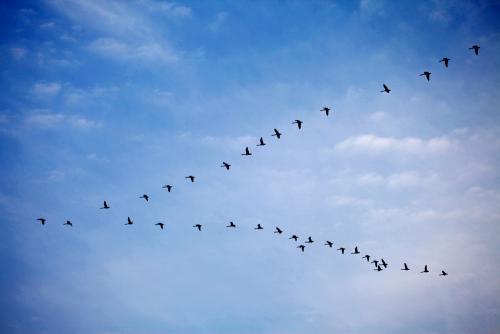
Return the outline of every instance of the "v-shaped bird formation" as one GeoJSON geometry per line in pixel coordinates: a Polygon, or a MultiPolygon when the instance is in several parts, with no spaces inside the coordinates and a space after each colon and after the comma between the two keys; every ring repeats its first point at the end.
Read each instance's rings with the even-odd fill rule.
{"type": "MultiPolygon", "coordinates": [[[[366,259],[366,263],[374,264],[374,271],[380,272],[387,269],[388,265],[384,259],[370,261],[371,255],[365,253],[362,259],[366,259]]],[[[303,253],[306,249],[306,245],[315,243],[311,236],[308,236],[303,243],[296,247],[303,253]]],[[[297,119],[291,123],[297,126],[298,130],[302,130],[304,121],[297,119]]],[[[443,57],[439,62],[444,64],[444,68],[448,68],[451,59],[447,57],[443,57]]],[[[276,139],[280,139],[284,135],[275,127],[272,134],[276,139]]],[[[424,76],[429,83],[432,73],[426,70],[419,75],[424,76]]],[[[382,83],[383,88],[380,92],[389,94],[391,90],[386,83],[382,83]]],[[[319,111],[324,112],[327,117],[330,116],[331,107],[325,106],[319,111]]],[[[474,51],[475,55],[479,55],[480,46],[476,45],[472,45],[469,49],[474,51]]],[[[231,164],[223,160],[221,167],[228,171],[230,170],[231,164]]],[[[161,186],[170,193],[174,189],[173,185],[169,184],[161,186]]],[[[196,176],[189,175],[184,178],[192,183],[195,183],[196,176]]],[[[281,227],[275,227],[274,233],[280,235],[285,232],[281,227]]],[[[252,156],[248,145],[241,156],[252,156]]],[[[350,254],[355,255],[362,254],[356,245],[350,254]]],[[[47,219],[42,217],[36,219],[43,226],[47,224],[47,219]]],[[[255,145],[261,147],[266,145],[263,137],[260,137],[259,142],[255,145]]],[[[124,225],[133,226],[134,222],[131,217],[127,217],[127,221],[124,225]]],[[[293,233],[288,239],[297,242],[300,237],[293,233]]],[[[410,271],[410,268],[405,261],[400,271],[410,271]]],[[[324,244],[328,248],[333,248],[334,242],[326,240],[324,244]]],[[[225,228],[237,228],[236,224],[231,220],[225,228]]],[[[423,271],[419,271],[422,274],[430,273],[428,265],[424,265],[423,271]]],[[[146,194],[142,194],[139,198],[149,202],[150,196],[146,194]]],[[[105,199],[103,205],[100,209],[110,209],[111,207],[105,199]]],[[[335,249],[344,255],[347,248],[343,246],[335,249]]],[[[202,224],[196,224],[192,226],[200,232],[202,232],[202,224]]],[[[160,230],[164,230],[165,224],[160,222],[153,225],[160,227],[160,230]]],[[[73,223],[67,219],[63,225],[73,227],[73,223]]],[[[253,230],[264,230],[264,227],[259,223],[253,230]]],[[[442,269],[438,276],[446,276],[449,274],[442,269]]]]}

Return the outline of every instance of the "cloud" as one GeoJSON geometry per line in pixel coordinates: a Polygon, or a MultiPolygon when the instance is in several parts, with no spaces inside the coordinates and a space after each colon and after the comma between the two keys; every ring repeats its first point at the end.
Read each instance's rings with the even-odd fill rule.
{"type": "Polygon", "coordinates": [[[56,95],[60,92],[61,88],[61,84],[57,82],[38,82],[33,86],[33,91],[37,96],[42,97],[51,97],[56,95]]]}
{"type": "Polygon", "coordinates": [[[192,11],[190,7],[182,5],[177,4],[172,2],[161,1],[145,0],[141,0],[138,2],[141,6],[145,6],[149,11],[165,13],[172,16],[181,17],[188,17],[192,15],[192,11]]]}
{"type": "Polygon", "coordinates": [[[10,50],[12,57],[17,60],[23,59],[26,55],[27,54],[27,50],[25,48],[21,47],[11,47],[10,50]]]}
{"type": "Polygon", "coordinates": [[[211,31],[215,32],[219,31],[221,27],[224,23],[226,20],[228,16],[228,13],[226,12],[218,12],[214,20],[210,23],[208,27],[211,31]]]}
{"type": "Polygon", "coordinates": [[[369,115],[369,119],[373,121],[380,121],[386,118],[387,118],[388,114],[387,112],[379,111],[375,112],[374,112],[369,115]]]}
{"type": "Polygon", "coordinates": [[[446,151],[453,145],[447,137],[437,137],[426,140],[424,139],[413,137],[408,137],[400,139],[391,137],[382,137],[371,134],[363,134],[356,136],[350,137],[342,141],[335,146],[335,149],[341,151],[359,151],[377,153],[396,151],[406,153],[428,153],[446,151]]]}
{"type": "Polygon", "coordinates": [[[50,29],[55,27],[55,23],[53,22],[45,22],[47,23],[40,24],[40,28],[45,29],[50,29]]]}
{"type": "Polygon", "coordinates": [[[93,121],[81,116],[75,115],[68,116],[64,114],[58,113],[52,113],[47,110],[42,110],[30,115],[25,118],[25,124],[29,126],[44,129],[49,129],[58,127],[63,126],[68,126],[73,128],[82,129],[86,129],[98,127],[102,125],[100,122],[93,121]]]}

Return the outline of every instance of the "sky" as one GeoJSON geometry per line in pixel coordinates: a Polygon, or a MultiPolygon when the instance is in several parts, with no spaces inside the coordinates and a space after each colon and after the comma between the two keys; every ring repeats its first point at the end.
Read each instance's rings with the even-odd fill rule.
{"type": "Polygon", "coordinates": [[[500,59],[499,1],[372,1],[267,1],[43,0],[0,3],[0,254],[0,332],[5,333],[93,333],[98,334],[221,333],[500,333],[500,59]],[[361,256],[387,260],[388,268],[378,273],[361,256]],[[301,252],[297,247],[310,235],[315,240],[301,252]],[[443,56],[451,59],[448,69],[438,62],[443,56]],[[300,132],[292,122],[297,118],[305,122],[300,132]],[[284,135],[279,140],[271,136],[275,127],[284,135]],[[430,82],[418,75],[424,71],[432,72],[430,82]],[[469,47],[475,44],[482,46],[477,57],[469,47]],[[222,160],[232,164],[229,172],[220,167],[222,160]],[[319,110],[325,105],[332,109],[329,117],[319,110]],[[391,88],[390,94],[381,93],[383,82],[391,88]],[[240,156],[248,145],[253,156],[240,156]],[[35,220],[41,216],[48,220],[43,227],[35,220]],[[165,184],[174,185],[171,194],[161,187],[165,184]],[[334,249],[324,246],[325,239],[334,242],[334,249]],[[231,220],[238,226],[234,230],[225,227],[231,220]],[[261,136],[268,145],[255,147],[261,136]],[[111,209],[99,210],[104,199],[111,209]],[[294,233],[300,237],[297,242],[287,239],[294,233]],[[183,178],[195,174],[194,184],[183,178]],[[350,255],[356,245],[362,254],[350,255]],[[284,234],[271,233],[277,225],[284,234]],[[404,261],[412,270],[401,271],[404,261]],[[164,231],[153,224],[165,222],[164,231]],[[130,216],[135,225],[124,226],[130,216]],[[420,274],[426,264],[431,273],[420,274]],[[202,232],[191,227],[202,223],[202,232]],[[138,196],[149,194],[148,203],[138,196]],[[336,248],[347,247],[343,256],[336,248]],[[62,226],[69,219],[74,227],[62,226]],[[450,275],[440,278],[441,269],[450,275]],[[260,223],[265,230],[253,230],[260,223]]]}

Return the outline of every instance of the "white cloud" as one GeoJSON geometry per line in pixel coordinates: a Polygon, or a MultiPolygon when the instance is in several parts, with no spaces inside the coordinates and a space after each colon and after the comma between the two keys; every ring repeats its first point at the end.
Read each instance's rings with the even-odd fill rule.
{"type": "Polygon", "coordinates": [[[50,29],[55,27],[55,23],[53,22],[45,22],[47,23],[40,24],[40,28],[45,29],[50,29]]]}
{"type": "Polygon", "coordinates": [[[65,178],[65,174],[63,171],[57,170],[53,170],[49,172],[48,179],[51,181],[56,181],[54,182],[61,181],[65,178]]]}
{"type": "Polygon", "coordinates": [[[165,13],[172,16],[181,17],[188,17],[192,15],[192,11],[190,7],[182,5],[177,4],[172,2],[161,1],[147,0],[139,0],[139,5],[146,7],[149,11],[165,13]]]}
{"type": "Polygon", "coordinates": [[[380,121],[384,119],[388,116],[388,113],[386,112],[380,111],[376,111],[378,112],[374,112],[369,115],[369,119],[373,121],[380,121]]]}
{"type": "Polygon", "coordinates": [[[26,55],[27,54],[27,50],[25,48],[21,47],[11,47],[10,50],[12,57],[17,60],[23,59],[26,55]]]}
{"type": "Polygon", "coordinates": [[[210,23],[208,27],[211,31],[215,32],[219,31],[222,26],[226,20],[228,16],[228,13],[226,12],[218,12],[214,20],[210,23]]]}
{"type": "Polygon", "coordinates": [[[56,95],[60,92],[61,88],[61,84],[57,82],[38,82],[34,85],[33,90],[33,91],[37,96],[44,97],[51,97],[56,95]]]}
{"type": "Polygon", "coordinates": [[[25,118],[25,124],[29,126],[38,128],[47,129],[63,126],[68,126],[73,128],[84,129],[99,127],[102,125],[100,122],[93,121],[81,116],[75,115],[70,116],[59,113],[52,113],[47,110],[41,110],[29,115],[25,118]]]}

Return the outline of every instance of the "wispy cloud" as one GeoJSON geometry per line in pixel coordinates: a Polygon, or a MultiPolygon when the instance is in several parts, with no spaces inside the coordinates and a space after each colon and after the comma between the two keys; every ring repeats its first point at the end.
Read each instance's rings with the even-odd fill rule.
{"type": "Polygon", "coordinates": [[[33,90],[34,94],[40,97],[51,97],[57,95],[61,90],[61,84],[57,82],[38,82],[34,84],[33,90]]]}
{"type": "Polygon", "coordinates": [[[93,121],[81,116],[75,115],[67,115],[59,113],[52,113],[47,110],[41,110],[27,116],[24,121],[27,126],[43,129],[47,129],[65,126],[73,128],[82,129],[88,129],[102,126],[100,122],[93,121]]]}

